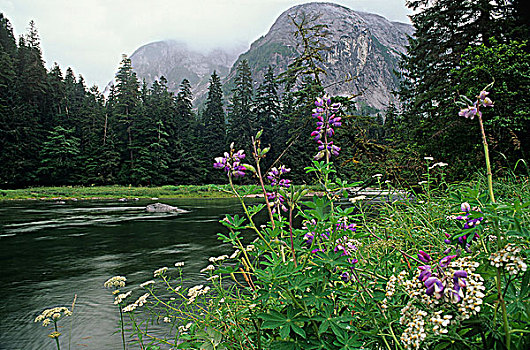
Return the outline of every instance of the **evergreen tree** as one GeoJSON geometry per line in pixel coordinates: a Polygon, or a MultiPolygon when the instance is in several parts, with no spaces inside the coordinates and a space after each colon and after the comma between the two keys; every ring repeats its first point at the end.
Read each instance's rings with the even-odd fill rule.
{"type": "Polygon", "coordinates": [[[281,105],[278,93],[278,84],[275,78],[272,66],[269,66],[267,71],[264,76],[264,80],[257,89],[256,98],[257,128],[259,130],[263,130],[262,141],[262,145],[270,145],[274,137],[274,127],[281,114],[281,105]]]}
{"type": "Polygon", "coordinates": [[[210,183],[216,183],[222,180],[218,172],[211,169],[212,157],[211,150],[221,151],[225,149],[226,130],[225,115],[223,107],[223,99],[222,86],[219,77],[215,71],[211,76],[208,91],[208,95],[206,103],[206,107],[202,115],[202,121],[204,128],[202,135],[202,139],[201,160],[199,164],[203,170],[203,181],[210,183]]]}
{"type": "Polygon", "coordinates": [[[237,67],[237,73],[233,93],[232,102],[229,108],[228,121],[228,138],[230,142],[235,142],[236,147],[246,149],[248,155],[251,145],[251,137],[255,135],[257,131],[257,126],[256,115],[254,105],[254,99],[253,82],[249,65],[247,60],[243,60],[237,67]]]}
{"type": "Polygon", "coordinates": [[[42,160],[38,172],[44,176],[43,183],[50,185],[50,184],[59,185],[72,184],[78,182],[75,176],[77,165],[77,158],[80,152],[79,145],[79,139],[74,136],[74,129],[66,129],[60,126],[56,126],[49,133],[44,142],[40,153],[42,160]]]}
{"type": "Polygon", "coordinates": [[[176,134],[177,138],[173,152],[172,159],[175,163],[172,181],[179,183],[194,183],[198,180],[196,174],[191,170],[197,168],[198,156],[198,123],[193,110],[193,97],[190,82],[185,78],[181,83],[176,99],[176,117],[177,115],[176,134]]]}
{"type": "Polygon", "coordinates": [[[130,181],[132,172],[134,168],[135,156],[134,137],[134,127],[136,116],[136,109],[139,103],[139,83],[136,74],[132,68],[131,61],[126,55],[122,55],[122,61],[116,76],[116,103],[114,112],[119,126],[117,130],[118,136],[119,147],[122,152],[122,168],[120,171],[120,180],[125,182],[130,181]]]}

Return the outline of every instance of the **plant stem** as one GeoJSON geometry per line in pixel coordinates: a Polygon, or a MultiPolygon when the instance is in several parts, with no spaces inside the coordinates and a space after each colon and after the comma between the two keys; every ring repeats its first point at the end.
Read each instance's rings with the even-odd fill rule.
{"type": "Polygon", "coordinates": [[[252,142],[254,150],[254,156],[256,164],[256,169],[258,177],[261,187],[265,200],[272,228],[273,229],[275,228],[275,224],[270,204],[267,195],[265,188],[262,173],[261,175],[260,163],[259,159],[256,145],[256,141],[252,137],[252,142]]]}
{"type": "Polygon", "coordinates": [[[511,332],[510,332],[508,320],[507,315],[506,304],[502,294],[501,279],[501,275],[500,268],[497,268],[496,275],[496,281],[498,293],[498,303],[499,303],[501,307],[504,327],[506,342],[506,349],[510,350],[511,344],[511,332]]]}
{"type": "Polygon", "coordinates": [[[491,164],[490,160],[489,151],[488,145],[485,133],[481,114],[477,112],[482,138],[485,156],[487,175],[488,186],[488,190],[491,202],[495,204],[494,192],[493,194],[492,175],[491,164]]]}
{"type": "Polygon", "coordinates": [[[294,263],[295,267],[297,267],[297,263],[295,253],[293,238],[292,219],[293,206],[291,204],[289,207],[289,228],[290,232],[291,248],[294,263]]]}
{"type": "MultiPolygon", "coordinates": [[[[55,338],[57,349],[58,350],[60,350],[59,336],[56,336],[55,338]]],[[[57,322],[54,321],[54,325],[55,331],[56,332],[58,333],[58,329],[57,322]]]]}
{"type": "Polygon", "coordinates": [[[126,348],[125,342],[125,338],[124,334],[125,334],[124,330],[123,313],[121,305],[118,305],[120,313],[121,327],[122,342],[123,348],[125,350],[126,348]]]}

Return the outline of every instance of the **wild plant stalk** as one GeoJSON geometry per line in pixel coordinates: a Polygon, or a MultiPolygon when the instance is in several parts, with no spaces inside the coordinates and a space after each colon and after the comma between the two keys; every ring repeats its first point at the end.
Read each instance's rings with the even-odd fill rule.
{"type": "MultiPolygon", "coordinates": [[[[72,328],[74,318],[72,317],[71,321],[70,322],[70,326],[68,340],[68,349],[70,350],[71,346],[71,342],[72,328]]],[[[74,297],[72,305],[71,312],[73,313],[75,305],[77,298],[77,294],[75,294],[74,297]]]]}
{"type": "MultiPolygon", "coordinates": [[[[486,96],[490,93],[485,90],[494,85],[491,83],[481,91],[473,105],[461,110],[459,114],[461,116],[472,118],[477,114],[478,118],[484,151],[487,175],[488,191],[490,202],[494,204],[495,200],[493,189],[493,181],[489,151],[488,145],[480,109],[481,106],[488,107],[493,106],[493,102],[486,96]]],[[[506,304],[504,299],[501,281],[501,267],[496,267],[496,273],[497,305],[501,305],[502,319],[504,329],[506,346],[508,350],[511,348],[511,335],[510,326],[508,320],[506,304]]],[[[498,220],[495,220],[494,225],[498,239],[497,240],[498,249],[501,250],[501,240],[498,220]]]]}

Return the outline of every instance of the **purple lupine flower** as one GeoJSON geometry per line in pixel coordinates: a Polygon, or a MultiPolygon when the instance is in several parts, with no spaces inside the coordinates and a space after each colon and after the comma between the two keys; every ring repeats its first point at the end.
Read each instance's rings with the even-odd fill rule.
{"type": "Polygon", "coordinates": [[[444,257],[439,261],[439,266],[444,268],[448,266],[452,259],[456,258],[458,256],[454,255],[448,255],[444,257]]]}
{"type": "Polygon", "coordinates": [[[444,286],[440,279],[436,277],[429,277],[424,283],[425,287],[427,287],[426,292],[427,295],[434,295],[438,299],[440,299],[443,295],[444,286]]]}
{"type": "Polygon", "coordinates": [[[425,282],[428,278],[430,278],[432,274],[431,267],[432,266],[426,265],[424,266],[420,266],[419,268],[421,271],[418,277],[418,278],[421,282],[425,282]]]}
{"type": "Polygon", "coordinates": [[[217,169],[222,169],[226,172],[228,176],[240,177],[244,176],[247,169],[241,162],[245,157],[244,151],[242,149],[234,153],[233,144],[230,144],[230,153],[224,151],[224,155],[221,157],[216,157],[214,162],[213,167],[217,169]]]}
{"type": "Polygon", "coordinates": [[[307,245],[311,246],[313,242],[315,237],[314,232],[309,232],[305,234],[303,238],[307,245]]]}
{"type": "Polygon", "coordinates": [[[317,119],[316,129],[310,134],[319,145],[317,150],[319,151],[315,157],[318,160],[327,155],[328,157],[332,155],[336,156],[340,153],[340,148],[332,145],[332,142],[327,141],[327,137],[332,137],[335,133],[334,128],[342,126],[341,119],[334,114],[340,110],[340,103],[334,103],[332,104],[329,96],[325,95],[322,98],[318,97],[315,102],[316,107],[311,115],[317,119]],[[325,138],[325,142],[321,141],[325,138]]]}
{"type": "Polygon", "coordinates": [[[467,278],[468,274],[466,271],[462,270],[458,270],[454,272],[453,276],[459,278],[467,278]]]}
{"type": "Polygon", "coordinates": [[[469,203],[465,202],[461,204],[461,211],[465,212],[469,212],[471,209],[471,207],[469,203]]]}
{"type": "Polygon", "coordinates": [[[427,263],[432,260],[431,256],[427,253],[421,250],[418,253],[418,259],[423,262],[426,263],[427,263]]]}

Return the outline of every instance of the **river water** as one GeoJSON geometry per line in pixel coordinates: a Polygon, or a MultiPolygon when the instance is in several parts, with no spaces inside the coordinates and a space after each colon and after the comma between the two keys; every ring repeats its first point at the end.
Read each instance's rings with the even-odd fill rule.
{"type": "MultiPolygon", "coordinates": [[[[189,213],[148,213],[144,211],[145,205],[156,202],[151,200],[120,202],[115,200],[97,201],[68,201],[64,203],[33,201],[0,202],[0,349],[11,350],[56,349],[55,344],[47,335],[52,331],[33,321],[44,309],[60,306],[71,306],[73,299],[77,294],[70,340],[70,318],[64,319],[61,340],[61,349],[91,349],[100,350],[121,348],[121,335],[117,333],[119,317],[110,290],[103,288],[103,283],[109,278],[116,275],[126,276],[130,285],[137,285],[152,278],[154,269],[164,266],[173,266],[176,261],[185,261],[183,272],[192,284],[203,282],[206,277],[198,271],[208,265],[208,257],[231,253],[232,249],[217,239],[216,233],[224,231],[219,221],[227,213],[241,213],[240,204],[234,199],[177,199],[159,201],[185,209],[189,213]]],[[[132,344],[129,349],[136,349],[132,344]]]]}

